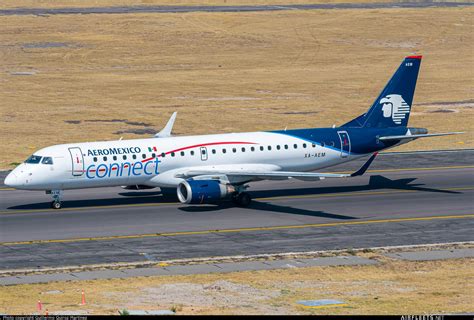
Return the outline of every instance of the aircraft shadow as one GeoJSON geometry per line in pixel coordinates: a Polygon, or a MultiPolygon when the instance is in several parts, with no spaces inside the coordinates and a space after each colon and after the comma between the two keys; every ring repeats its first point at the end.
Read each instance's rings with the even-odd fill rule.
{"type": "MultiPolygon", "coordinates": [[[[115,206],[145,204],[171,203],[179,201],[176,199],[168,199],[162,196],[160,192],[155,192],[146,196],[144,196],[137,191],[136,194],[132,198],[129,194],[127,197],[123,197],[99,199],[63,200],[63,207],[68,209],[94,207],[100,207],[105,208],[115,206]]],[[[46,202],[13,206],[6,209],[23,210],[48,209],[50,208],[50,201],[46,202]]],[[[59,209],[58,213],[62,211],[59,209]]]]}
{"type": "Polygon", "coordinates": [[[463,192],[423,187],[425,184],[409,184],[418,178],[408,178],[393,180],[380,175],[375,176],[371,176],[368,185],[348,186],[326,187],[303,188],[291,189],[254,191],[250,192],[253,198],[267,198],[288,196],[309,195],[318,195],[367,191],[371,191],[385,189],[415,191],[430,192],[452,194],[459,194],[463,192]]]}
{"type": "MultiPolygon", "coordinates": [[[[423,187],[425,184],[410,184],[418,178],[409,178],[394,180],[378,175],[376,176],[371,176],[368,185],[327,187],[321,187],[290,189],[271,190],[253,191],[249,192],[253,198],[273,198],[285,196],[294,196],[301,195],[345,193],[364,191],[370,191],[384,189],[407,190],[439,193],[458,194],[463,192],[438,189],[423,187]]],[[[173,202],[177,202],[176,196],[168,194],[164,197],[160,191],[132,191],[119,193],[121,197],[101,199],[67,200],[63,202],[65,208],[108,207],[106,206],[141,204],[152,204],[173,202]]],[[[349,219],[352,217],[331,214],[318,211],[314,211],[283,206],[269,203],[265,201],[253,201],[250,207],[251,209],[287,213],[342,219],[349,219]]],[[[229,201],[225,201],[217,205],[205,206],[194,206],[180,207],[180,210],[188,212],[211,211],[220,210],[235,206],[229,201]]],[[[25,210],[46,209],[50,208],[50,201],[46,202],[13,206],[6,209],[13,210],[25,210]]]]}
{"type": "MultiPolygon", "coordinates": [[[[268,212],[275,212],[316,217],[346,220],[357,219],[357,218],[350,216],[329,213],[321,211],[317,211],[292,207],[288,206],[279,205],[261,201],[256,201],[254,200],[248,207],[244,208],[237,207],[238,209],[242,210],[246,210],[250,209],[263,211],[268,212]]],[[[193,206],[178,207],[179,211],[190,212],[204,212],[217,211],[230,208],[237,208],[231,201],[226,201],[214,205],[200,206],[201,205],[193,206]]]]}

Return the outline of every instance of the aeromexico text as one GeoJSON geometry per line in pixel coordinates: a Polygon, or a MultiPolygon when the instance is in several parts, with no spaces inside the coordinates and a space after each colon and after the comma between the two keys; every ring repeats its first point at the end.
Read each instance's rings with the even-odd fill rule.
{"type": "MultiPolygon", "coordinates": [[[[133,163],[127,162],[115,163],[117,162],[109,163],[103,163],[98,165],[92,164],[86,168],[86,176],[88,179],[118,177],[150,175],[155,175],[159,174],[158,165],[160,162],[157,157],[137,162],[133,163]]],[[[134,154],[141,153],[141,147],[131,147],[129,148],[119,148],[97,149],[88,150],[88,155],[91,156],[107,155],[128,154],[134,154]]]]}
{"type": "Polygon", "coordinates": [[[88,156],[99,156],[108,155],[127,154],[140,153],[142,148],[138,147],[129,147],[127,148],[118,148],[98,149],[89,149],[88,152],[88,156]]]}

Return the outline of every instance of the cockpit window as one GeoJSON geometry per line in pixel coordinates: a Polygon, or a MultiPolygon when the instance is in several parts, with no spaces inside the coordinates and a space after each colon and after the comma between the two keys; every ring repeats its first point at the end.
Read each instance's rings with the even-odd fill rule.
{"type": "Polygon", "coordinates": [[[43,159],[41,163],[44,164],[52,165],[53,164],[53,160],[52,157],[43,157],[43,159]]]}
{"type": "Polygon", "coordinates": [[[41,160],[42,157],[40,156],[35,155],[31,155],[25,162],[25,163],[34,164],[38,164],[41,160]]]}

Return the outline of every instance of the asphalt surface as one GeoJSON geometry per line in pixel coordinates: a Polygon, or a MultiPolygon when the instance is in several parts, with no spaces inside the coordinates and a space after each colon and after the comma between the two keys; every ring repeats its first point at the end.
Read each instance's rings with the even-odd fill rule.
{"type": "Polygon", "coordinates": [[[405,2],[379,3],[346,3],[324,4],[266,5],[226,6],[165,6],[161,5],[157,6],[124,6],[102,7],[76,8],[22,8],[6,9],[0,10],[0,15],[44,15],[67,14],[119,14],[142,13],[176,13],[199,12],[247,12],[270,11],[295,10],[313,10],[344,9],[375,9],[398,8],[421,8],[444,7],[455,7],[472,6],[474,3],[470,2],[435,2],[427,1],[405,2]]]}
{"type": "MultiPolygon", "coordinates": [[[[2,187],[0,194],[0,269],[38,268],[115,262],[158,261],[171,259],[337,249],[452,242],[474,241],[474,150],[456,152],[382,154],[375,162],[372,170],[362,177],[311,182],[290,181],[253,183],[250,192],[255,200],[249,208],[235,208],[228,201],[218,205],[192,206],[181,205],[163,198],[159,191],[150,190],[133,192],[117,188],[90,189],[65,192],[64,210],[49,210],[49,197],[41,192],[11,190],[2,187]]],[[[353,170],[361,164],[363,160],[343,165],[344,169],[353,170]]],[[[338,167],[327,171],[342,170],[338,167]]]]}

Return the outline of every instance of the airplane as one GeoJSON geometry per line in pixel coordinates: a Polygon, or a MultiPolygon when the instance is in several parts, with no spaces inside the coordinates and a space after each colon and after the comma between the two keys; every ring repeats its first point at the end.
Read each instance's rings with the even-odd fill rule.
{"type": "Polygon", "coordinates": [[[142,139],[62,144],[40,149],[18,166],[6,177],[4,184],[13,188],[28,190],[43,190],[52,197],[51,208],[60,209],[64,190],[75,189],[120,186],[125,188],[138,190],[158,187],[162,189],[173,188],[180,202],[184,204],[202,204],[215,203],[230,198],[236,205],[244,207],[251,203],[251,197],[246,191],[251,182],[263,180],[279,180],[296,179],[306,181],[316,181],[332,178],[347,178],[364,174],[379,152],[421,138],[463,133],[455,132],[428,134],[428,129],[407,127],[422,56],[407,56],[367,112],[338,127],[219,134],[188,136],[172,136],[171,132],[176,118],[176,111],[171,117],[166,126],[153,137],[142,139]],[[359,170],[351,174],[321,173],[313,171],[354,160],[368,155],[372,155],[359,170]]]}

